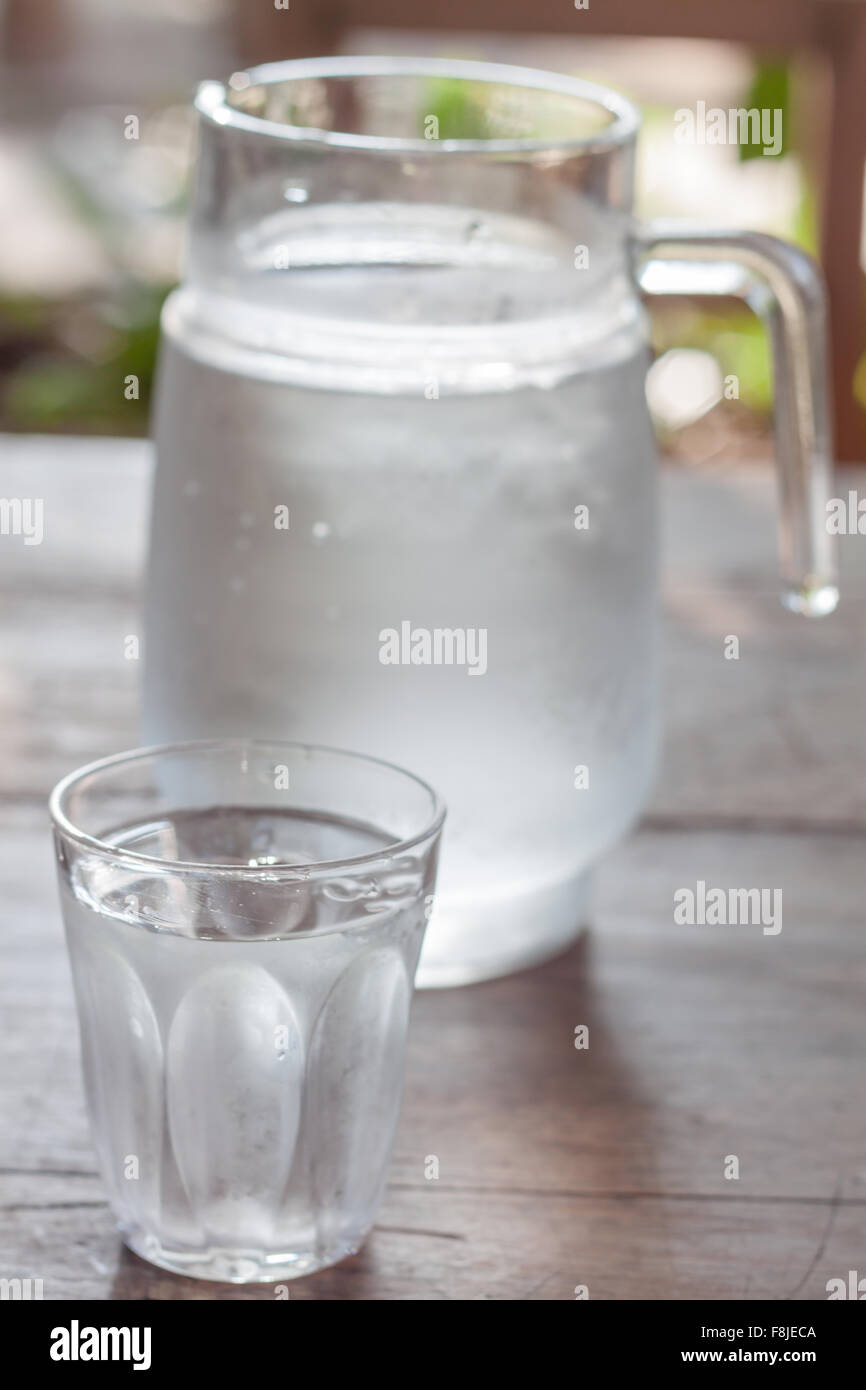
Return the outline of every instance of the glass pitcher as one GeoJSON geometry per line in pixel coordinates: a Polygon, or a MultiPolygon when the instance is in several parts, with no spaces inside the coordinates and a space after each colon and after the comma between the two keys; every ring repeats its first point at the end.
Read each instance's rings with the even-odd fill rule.
{"type": "Polygon", "coordinates": [[[186,278],[165,304],[155,425],[158,456],[146,605],[144,721],[148,742],[230,736],[299,740],[357,749],[412,768],[442,791],[450,812],[437,898],[418,977],[421,985],[455,985],[521,968],[564,949],[586,919],[590,868],[642,810],[655,760],[658,668],[656,446],[644,397],[649,332],[638,289],[739,293],[766,318],[774,352],[783,599],[793,610],[818,615],[836,604],[832,547],[824,522],[831,464],[824,295],[819,271],[803,252],[763,234],[701,232],[632,220],[633,157],[639,115],[625,98],[582,81],[517,67],[465,62],[347,57],[272,64],[199,89],[200,144],[186,278]]]}

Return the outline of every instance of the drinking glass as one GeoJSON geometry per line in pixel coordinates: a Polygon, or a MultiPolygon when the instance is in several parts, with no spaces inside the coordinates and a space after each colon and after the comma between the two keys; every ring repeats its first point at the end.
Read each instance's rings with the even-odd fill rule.
{"type": "Polygon", "coordinates": [[[51,798],[63,912],[79,1013],[85,1086],[99,1164],[125,1243],[152,1263],[184,1274],[235,1282],[284,1279],[330,1264],[357,1250],[370,1228],[382,1193],[401,1100],[405,1042],[414,974],[431,906],[444,808],[433,789],[411,774],[374,758],[300,744],[221,740],[137,750],[94,763],[60,781],[51,798]]]}

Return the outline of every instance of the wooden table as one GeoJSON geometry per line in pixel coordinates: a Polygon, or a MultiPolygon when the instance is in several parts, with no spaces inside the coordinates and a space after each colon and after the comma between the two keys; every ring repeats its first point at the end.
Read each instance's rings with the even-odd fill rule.
{"type": "MultiPolygon", "coordinates": [[[[783,612],[775,594],[772,480],[759,468],[669,475],[664,479],[667,699],[665,751],[655,798],[641,827],[600,868],[595,923],[569,955],[532,972],[469,989],[419,995],[413,1017],[405,1103],[386,1200],[365,1251],[336,1268],[291,1284],[291,1298],[559,1300],[586,1285],[591,1299],[822,1299],[828,1279],[866,1270],[866,931],[863,920],[866,783],[863,694],[866,683],[866,537],[843,541],[844,602],[837,616],[814,624],[783,612]],[[673,892],[702,878],[712,885],[781,887],[784,930],[772,937],[753,927],[683,927],[672,921],[673,892]],[[740,660],[722,658],[727,634],[740,636],[740,660]],[[589,1025],[590,1050],[575,1050],[574,1029],[589,1025]],[[429,1155],[439,1157],[439,1180],[424,1178],[429,1155]],[[724,1177],[728,1155],[739,1158],[739,1179],[724,1177]]],[[[136,662],[124,658],[124,637],[138,630],[136,590],[143,552],[150,464],[147,446],[136,442],[17,439],[2,442],[4,495],[44,498],[46,538],[40,547],[0,536],[0,835],[3,884],[0,931],[0,1277],[42,1278],[47,1299],[272,1299],[274,1290],[201,1284],[155,1271],[120,1247],[94,1164],[82,1101],[75,1016],[54,885],[45,798],[55,778],[86,760],[135,743],[136,662]]],[[[866,496],[866,473],[843,479],[866,496]]]]}

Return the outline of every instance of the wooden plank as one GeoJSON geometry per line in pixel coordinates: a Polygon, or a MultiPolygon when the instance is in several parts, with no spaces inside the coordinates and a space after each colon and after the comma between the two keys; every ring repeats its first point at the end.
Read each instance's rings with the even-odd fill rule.
{"type": "Polygon", "coordinates": [[[292,0],[291,4],[284,0],[278,5],[275,0],[265,4],[250,4],[237,0],[232,9],[232,36],[233,50],[241,66],[265,62],[324,55],[338,51],[343,29],[342,0],[292,0]]]}
{"type": "MultiPolygon", "coordinates": [[[[530,7],[517,0],[465,0],[440,11],[407,5],[404,0],[337,0],[321,10],[329,25],[317,48],[294,49],[293,44],[305,42],[313,0],[301,1],[279,16],[286,21],[281,27],[272,21],[265,29],[264,20],[246,30],[244,53],[256,61],[273,60],[298,52],[327,53],[339,44],[341,35],[354,28],[459,32],[566,33],[576,36],[611,35],[713,39],[762,46],[776,51],[812,43],[816,25],[814,0],[727,0],[722,8],[710,0],[608,0],[578,10],[570,0],[538,0],[530,7]],[[292,24],[297,24],[297,41],[292,34],[292,24]],[[249,50],[254,39],[255,53],[249,50]]],[[[237,0],[234,13],[242,17],[250,7],[237,0]]]]}
{"type": "MultiPolygon", "coordinates": [[[[428,1301],[467,1300],[554,1301],[574,1300],[576,1285],[586,1285],[590,1299],[622,1300],[745,1299],[825,1299],[827,1281],[862,1267],[866,1206],[791,1203],[700,1202],[670,1198],[629,1200],[527,1195],[454,1194],[442,1188],[418,1194],[391,1189],[365,1249],[339,1266],[288,1284],[290,1300],[373,1300],[428,1301]]],[[[45,1299],[178,1300],[275,1300],[274,1286],[234,1286],[181,1279],[154,1269],[121,1247],[99,1208],[84,1202],[3,1211],[3,1254],[0,1276],[43,1278],[45,1299]]]]}
{"type": "Polygon", "coordinates": [[[866,125],[863,120],[863,94],[866,81],[866,8],[839,2],[827,5],[822,17],[822,44],[832,63],[833,79],[832,117],[827,148],[827,170],[822,229],[822,259],[828,285],[833,353],[833,389],[838,458],[846,462],[862,460],[866,438],[866,414],[854,395],[855,373],[864,352],[864,319],[866,299],[861,261],[864,169],[866,162],[866,125]]]}
{"type": "Polygon", "coordinates": [[[4,57],[9,64],[30,64],[43,63],[65,56],[69,50],[74,29],[74,21],[64,0],[43,0],[39,6],[28,4],[26,0],[6,0],[0,19],[0,36],[4,57]]]}

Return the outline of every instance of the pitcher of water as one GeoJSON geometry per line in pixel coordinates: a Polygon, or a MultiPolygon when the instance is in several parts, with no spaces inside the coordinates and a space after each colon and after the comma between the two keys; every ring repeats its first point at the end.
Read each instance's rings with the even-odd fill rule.
{"type": "Polygon", "coordinates": [[[199,89],[200,146],[186,278],[165,304],[155,428],[158,454],[146,610],[144,721],[148,742],[239,735],[349,747],[410,767],[442,790],[450,812],[436,901],[418,983],[447,986],[507,973],[560,951],[584,923],[591,866],[640,813],[654,765],[658,675],[656,448],[644,396],[649,334],[638,290],[739,294],[766,318],[774,353],[783,601],[809,615],[830,611],[837,599],[825,511],[830,469],[824,296],[819,272],[803,252],[767,236],[635,224],[631,211],[637,111],[622,97],[582,81],[521,68],[465,62],[350,57],[272,64],[199,89]]]}

